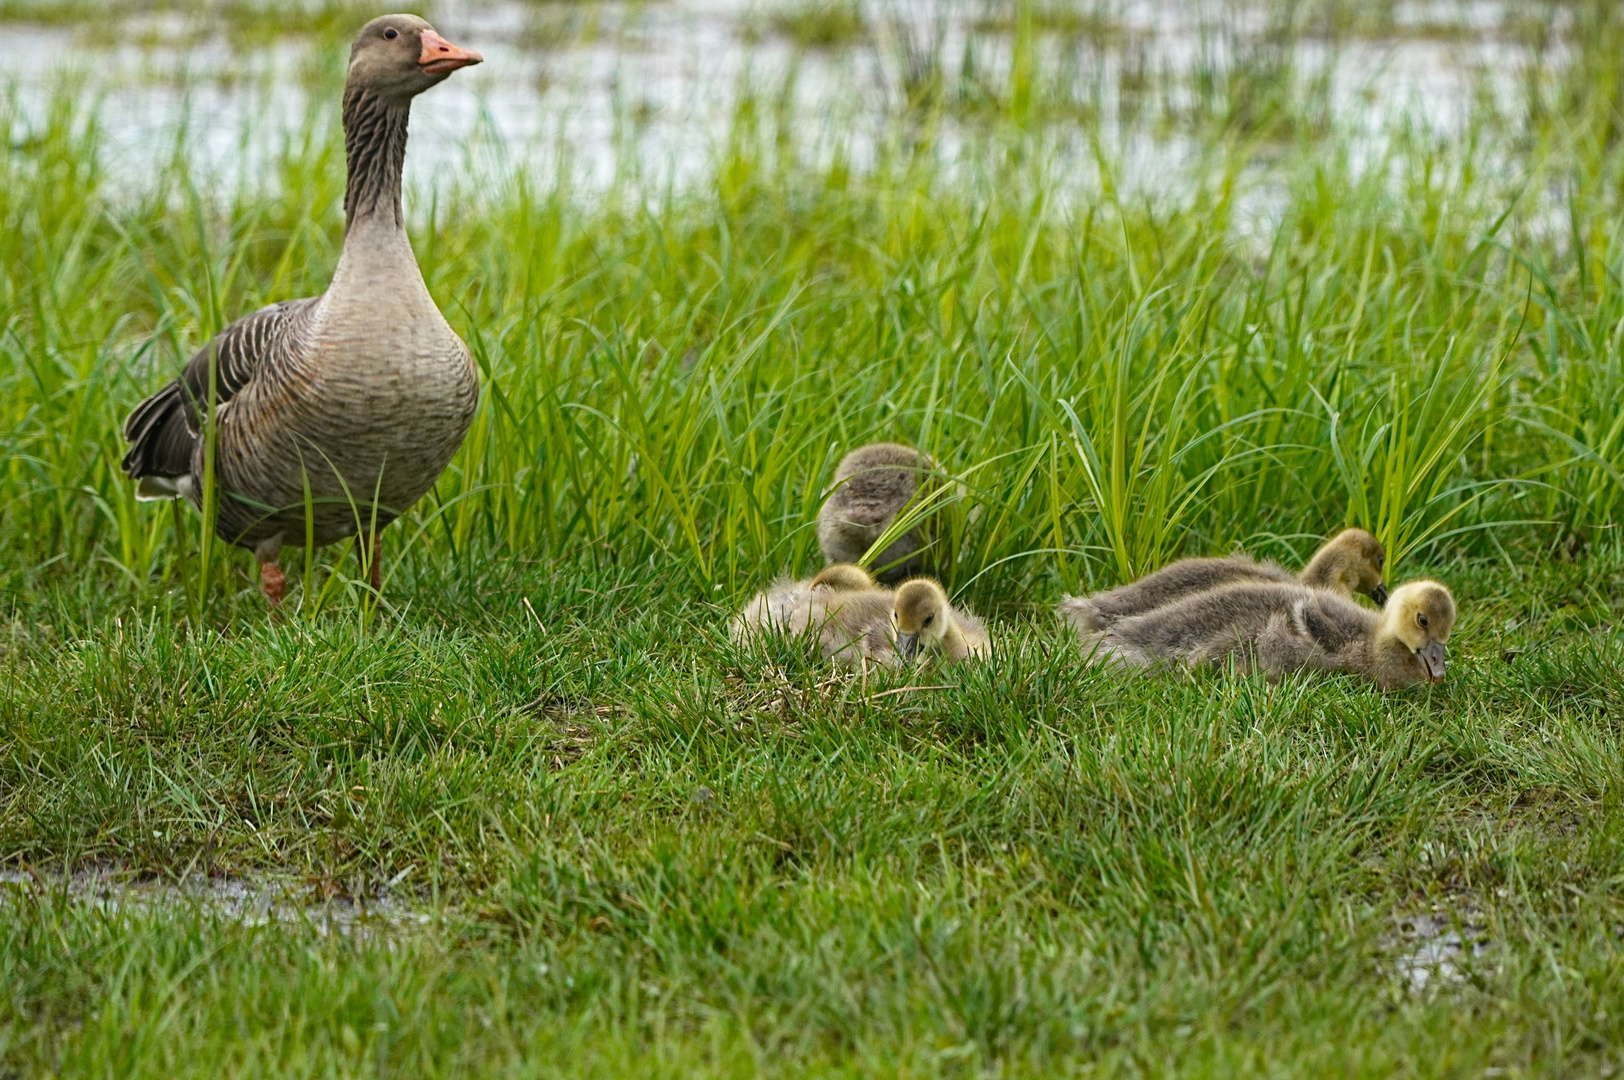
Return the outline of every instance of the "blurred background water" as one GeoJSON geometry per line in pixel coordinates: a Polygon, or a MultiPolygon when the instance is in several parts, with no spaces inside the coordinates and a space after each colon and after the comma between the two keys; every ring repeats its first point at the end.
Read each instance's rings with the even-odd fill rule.
{"type": "MultiPolygon", "coordinates": [[[[452,39],[481,51],[488,61],[417,102],[409,180],[419,200],[442,184],[510,174],[516,162],[541,185],[591,193],[625,186],[647,199],[710,180],[717,157],[743,126],[767,118],[783,155],[861,173],[893,146],[926,144],[942,163],[995,178],[1010,149],[1039,147],[1060,185],[1154,195],[1182,188],[1210,164],[1209,147],[1242,145],[1259,170],[1287,146],[1333,131],[1354,156],[1377,162],[1394,134],[1449,141],[1475,129],[1473,112],[1493,112],[1512,141],[1565,67],[1583,15],[1566,3],[1217,0],[436,0],[418,9],[452,39]]],[[[386,7],[335,0],[287,4],[250,0],[0,0],[0,22],[11,45],[0,59],[13,145],[31,138],[67,87],[85,116],[98,116],[107,165],[137,188],[183,148],[193,169],[226,186],[253,179],[310,123],[335,122],[331,102],[354,28],[386,7]]]]}

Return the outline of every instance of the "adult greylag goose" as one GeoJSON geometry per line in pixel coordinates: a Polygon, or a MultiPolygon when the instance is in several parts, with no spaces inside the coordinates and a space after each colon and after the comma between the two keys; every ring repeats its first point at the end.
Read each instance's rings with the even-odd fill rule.
{"type": "Polygon", "coordinates": [[[1349,596],[1356,592],[1371,596],[1379,606],[1388,600],[1382,577],[1385,560],[1383,544],[1364,529],[1348,528],[1321,547],[1300,574],[1295,576],[1273,562],[1255,560],[1246,556],[1188,558],[1176,561],[1132,583],[1084,597],[1064,597],[1055,613],[1082,633],[1107,629],[1120,619],[1154,610],[1189,595],[1228,584],[1270,581],[1296,583],[1349,596]]]}
{"type": "MultiPolygon", "coordinates": [[[[862,446],[845,456],[836,467],[833,489],[820,510],[817,523],[818,541],[827,562],[859,562],[875,541],[879,539],[916,496],[935,467],[930,457],[911,447],[894,443],[876,443],[862,446]]],[[[888,545],[872,562],[875,576],[883,582],[895,583],[919,571],[921,550],[933,539],[933,519],[928,517],[888,545]]]]}
{"type": "Polygon", "coordinates": [[[1394,591],[1383,610],[1375,613],[1338,594],[1283,582],[1255,582],[1229,585],[1191,595],[1146,613],[1128,617],[1085,639],[1091,661],[1140,668],[1171,662],[1192,667],[1233,662],[1242,669],[1261,671],[1271,680],[1302,669],[1363,675],[1385,691],[1422,681],[1443,682],[1445,675],[1445,647],[1456,619],[1456,604],[1448,589],[1435,581],[1408,582],[1394,591]]]}
{"type": "Polygon", "coordinates": [[[345,197],[346,233],[331,285],[319,296],[272,304],[227,326],[189,361],[181,375],[134,410],[123,429],[130,448],[122,463],[142,498],[185,498],[201,506],[207,440],[201,414],[214,402],[218,514],[214,529],[221,539],[254,551],[267,600],[280,603],[286,583],[278,559],[283,544],[326,543],[371,532],[371,585],[380,587],[378,532],[428,492],[458,449],[474,415],[479,385],[470,352],[439,311],[425,285],[405,229],[400,195],[411,99],[482,57],[450,43],[419,17],[398,14],[376,18],[362,27],[352,47],[342,103],[348,180],[345,197]],[[313,513],[305,522],[307,494],[313,513]]]}

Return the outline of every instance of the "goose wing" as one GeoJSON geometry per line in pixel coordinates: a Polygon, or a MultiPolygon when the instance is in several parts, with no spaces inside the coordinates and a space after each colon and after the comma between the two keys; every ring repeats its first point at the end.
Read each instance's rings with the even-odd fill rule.
{"type": "Polygon", "coordinates": [[[1355,604],[1336,595],[1316,590],[1305,597],[1297,607],[1296,613],[1302,633],[1319,649],[1329,656],[1339,655],[1364,637],[1375,618],[1355,604]]]}
{"type": "Polygon", "coordinates": [[[200,429],[200,404],[210,396],[210,368],[215,367],[214,394],[217,405],[228,402],[264,369],[268,357],[287,347],[299,324],[320,298],[306,298],[269,305],[227,326],[192,357],[178,377],[138,406],[124,424],[124,436],[130,447],[123,460],[123,470],[133,479],[174,480],[191,474],[193,454],[200,429]]]}

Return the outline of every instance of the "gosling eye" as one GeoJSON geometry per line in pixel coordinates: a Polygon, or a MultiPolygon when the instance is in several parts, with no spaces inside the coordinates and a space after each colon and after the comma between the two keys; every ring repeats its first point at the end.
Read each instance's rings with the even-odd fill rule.
{"type": "Polygon", "coordinates": [[[1378,555],[1374,560],[1374,564],[1379,573],[1384,569],[1385,560],[1383,556],[1378,555]]]}
{"type": "Polygon", "coordinates": [[[935,617],[933,614],[924,618],[922,625],[927,628],[933,624],[935,617]]]}
{"type": "Polygon", "coordinates": [[[396,39],[399,35],[399,31],[392,27],[391,27],[384,30],[383,35],[385,39],[392,40],[396,39]]]}
{"type": "Polygon", "coordinates": [[[1427,615],[1423,613],[1418,613],[1417,620],[1420,626],[1424,628],[1429,625],[1429,620],[1427,615]]]}

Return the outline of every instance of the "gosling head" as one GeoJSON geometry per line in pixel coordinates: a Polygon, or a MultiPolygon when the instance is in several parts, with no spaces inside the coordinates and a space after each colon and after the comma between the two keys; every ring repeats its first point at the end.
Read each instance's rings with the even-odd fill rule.
{"type": "Polygon", "coordinates": [[[1316,556],[1305,575],[1315,587],[1329,587],[1349,594],[1360,593],[1370,596],[1379,607],[1385,605],[1389,595],[1383,581],[1385,550],[1378,538],[1363,529],[1349,528],[1337,535],[1316,556]]]}
{"type": "Polygon", "coordinates": [[[814,590],[822,588],[834,591],[866,591],[878,588],[873,579],[863,568],[851,563],[834,563],[826,567],[811,579],[809,587],[814,590]]]}
{"type": "Polygon", "coordinates": [[[373,19],[362,27],[353,43],[348,71],[348,84],[389,99],[407,100],[439,83],[456,70],[483,61],[479,53],[456,46],[439,35],[428,22],[414,15],[394,14],[373,19]]]}
{"type": "Polygon", "coordinates": [[[1402,643],[1429,682],[1443,682],[1445,677],[1445,646],[1456,619],[1456,605],[1447,587],[1436,582],[1423,580],[1405,583],[1392,593],[1385,608],[1382,625],[1383,636],[1402,643]]]}
{"type": "Polygon", "coordinates": [[[932,649],[940,644],[949,627],[948,599],[941,586],[933,580],[926,578],[908,580],[897,589],[893,601],[892,621],[898,652],[906,659],[913,659],[921,649],[932,649]]]}

